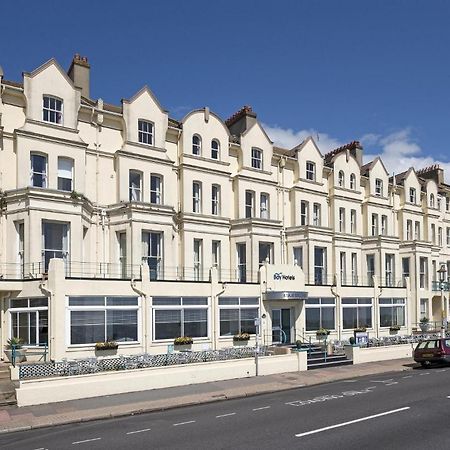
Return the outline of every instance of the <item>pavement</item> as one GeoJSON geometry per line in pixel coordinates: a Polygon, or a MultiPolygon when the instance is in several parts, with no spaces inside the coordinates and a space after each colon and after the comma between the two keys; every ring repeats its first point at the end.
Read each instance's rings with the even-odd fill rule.
{"type": "Polygon", "coordinates": [[[357,377],[393,372],[412,370],[415,365],[410,358],[337,367],[300,372],[292,372],[280,374],[206,383],[132,393],[107,396],[25,407],[7,406],[0,408],[0,433],[4,433],[67,424],[107,419],[201,404],[283,391],[357,377]]]}

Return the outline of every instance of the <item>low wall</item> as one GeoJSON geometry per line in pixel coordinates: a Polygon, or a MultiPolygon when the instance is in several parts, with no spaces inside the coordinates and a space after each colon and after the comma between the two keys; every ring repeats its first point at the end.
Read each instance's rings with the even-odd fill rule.
{"type": "MultiPolygon", "coordinates": [[[[25,406],[50,403],[78,399],[172,387],[191,384],[249,377],[256,375],[255,361],[251,358],[174,366],[127,370],[66,377],[57,377],[20,381],[16,394],[18,406],[25,406]]],[[[306,352],[300,352],[287,355],[259,357],[259,375],[265,375],[298,371],[307,369],[306,352]]]]}
{"type": "Polygon", "coordinates": [[[362,348],[355,346],[345,346],[344,350],[348,358],[353,359],[353,364],[359,364],[363,363],[406,358],[412,358],[414,346],[415,344],[402,344],[398,345],[382,346],[378,347],[362,348]]]}

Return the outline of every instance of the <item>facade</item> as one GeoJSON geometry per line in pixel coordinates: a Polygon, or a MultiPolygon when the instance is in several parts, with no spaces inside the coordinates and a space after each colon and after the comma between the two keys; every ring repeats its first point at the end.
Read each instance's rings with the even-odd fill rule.
{"type": "MultiPolygon", "coordinates": [[[[52,359],[93,355],[96,342],[117,340],[120,353],[164,353],[177,336],[193,336],[195,349],[233,346],[233,335],[243,332],[256,333],[255,318],[261,318],[259,333],[263,343],[288,342],[314,335],[318,328],[328,328],[335,339],[347,339],[356,327],[366,327],[372,337],[389,334],[392,326],[400,326],[400,333],[410,333],[423,315],[440,321],[441,303],[437,272],[443,263],[450,270],[450,186],[444,183],[442,170],[437,166],[390,176],[380,158],[363,165],[361,145],[355,141],[323,156],[311,136],[291,150],[274,146],[249,106],[245,107],[225,121],[207,108],[192,111],[180,121],[172,119],[147,86],[117,107],[89,97],[90,66],[87,59],[76,55],[67,74],[53,59],[29,73],[24,73],[22,82],[7,81],[0,70],[0,280],[2,349],[10,336],[20,336],[30,348],[48,343],[52,359]]],[[[448,315],[448,292],[445,286],[446,310],[448,315]]]]}

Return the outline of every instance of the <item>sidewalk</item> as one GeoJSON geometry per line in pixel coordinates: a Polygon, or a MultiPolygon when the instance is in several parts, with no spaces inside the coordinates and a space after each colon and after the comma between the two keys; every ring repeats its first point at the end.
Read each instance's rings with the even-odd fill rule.
{"type": "Polygon", "coordinates": [[[368,375],[374,375],[386,372],[412,370],[413,366],[412,359],[404,359],[345,366],[301,372],[293,372],[281,374],[200,384],[110,396],[69,401],[65,402],[19,408],[15,406],[7,406],[0,409],[0,433],[10,432],[29,429],[117,417],[217,401],[274,392],[368,375]]]}

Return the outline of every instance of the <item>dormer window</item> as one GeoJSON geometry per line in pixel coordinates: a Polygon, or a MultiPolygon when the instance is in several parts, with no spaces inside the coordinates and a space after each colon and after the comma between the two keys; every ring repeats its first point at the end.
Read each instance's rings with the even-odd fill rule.
{"type": "Polygon", "coordinates": [[[251,161],[251,167],[257,169],[261,170],[262,168],[262,150],[256,148],[252,148],[251,161]]]}
{"type": "Polygon", "coordinates": [[[343,171],[341,169],[338,174],[338,186],[341,187],[345,187],[345,176],[343,171]]]}
{"type": "Polygon", "coordinates": [[[154,133],[154,127],[153,123],[146,121],[142,120],[138,120],[138,139],[139,143],[142,143],[148,145],[153,145],[154,133]]]}
{"type": "Polygon", "coordinates": [[[194,135],[192,138],[192,154],[195,155],[200,156],[201,154],[201,137],[198,135],[194,135]]]}
{"type": "Polygon", "coordinates": [[[434,194],[430,194],[430,207],[433,208],[435,207],[435,198],[434,194]]]}
{"type": "Polygon", "coordinates": [[[355,190],[356,190],[356,176],[353,172],[350,176],[350,189],[355,190]]]}
{"type": "Polygon", "coordinates": [[[307,161],[306,164],[306,179],[311,181],[315,181],[316,179],[316,170],[315,163],[311,161],[307,161]]]}
{"type": "Polygon", "coordinates": [[[214,139],[211,142],[211,158],[216,160],[219,159],[219,155],[220,145],[218,140],[214,139]]]}
{"type": "Polygon", "coordinates": [[[56,124],[62,124],[63,114],[63,101],[57,98],[49,96],[43,96],[43,121],[56,124]]]}
{"type": "Polygon", "coordinates": [[[377,178],[375,181],[375,195],[378,196],[382,196],[383,194],[383,182],[382,180],[377,178]]]}
{"type": "Polygon", "coordinates": [[[415,204],[416,204],[416,189],[414,188],[410,188],[409,191],[409,199],[410,203],[415,204]]]}

